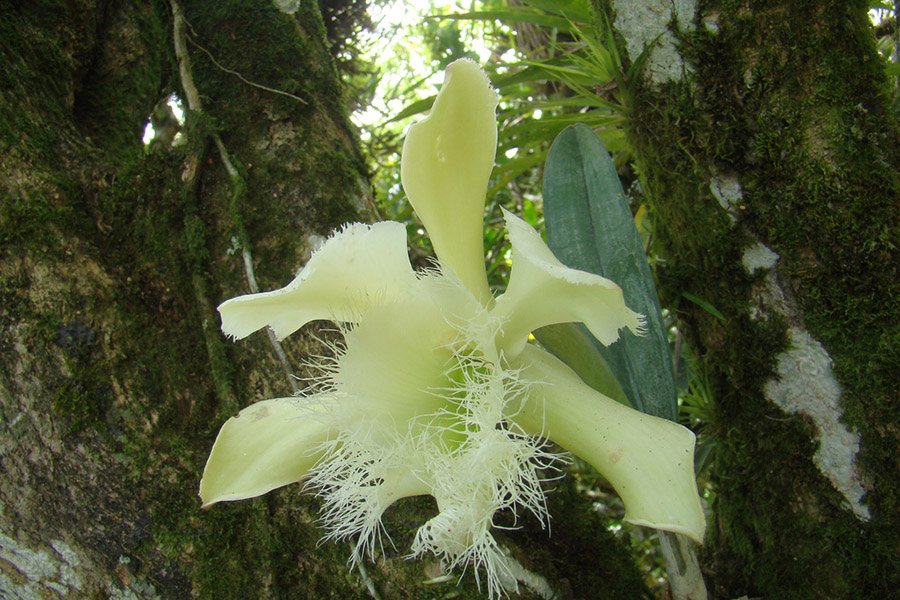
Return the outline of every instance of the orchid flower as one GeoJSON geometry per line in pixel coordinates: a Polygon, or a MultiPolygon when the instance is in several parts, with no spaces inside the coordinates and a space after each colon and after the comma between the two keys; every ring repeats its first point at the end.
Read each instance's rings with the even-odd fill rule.
{"type": "Polygon", "coordinates": [[[489,291],[484,264],[482,233],[485,194],[496,150],[496,95],[482,69],[468,60],[451,63],[429,116],[410,127],[403,149],[401,175],[404,189],[431,238],[439,262],[433,269],[416,272],[409,263],[405,228],[401,223],[350,224],[327,240],[286,288],[231,299],[219,306],[224,333],[239,339],[269,325],[280,340],[315,319],[339,322],[344,334],[331,359],[320,359],[317,383],[302,395],[256,402],[223,424],[199,484],[203,505],[258,496],[281,486],[303,480],[324,499],[322,520],[328,539],[356,538],[352,562],[372,554],[382,541],[381,514],[399,498],[428,494],[436,499],[438,514],[419,527],[409,556],[434,553],[449,567],[472,565],[484,572],[491,597],[517,588],[509,560],[490,532],[495,512],[505,509],[527,510],[547,522],[542,479],[562,458],[549,450],[548,439],[585,460],[610,482],[624,501],[628,522],[684,534],[699,542],[703,539],[705,524],[693,472],[694,435],[680,425],[633,410],[588,387],[562,362],[528,341],[531,330],[550,324],[581,321],[604,345],[615,342],[623,328],[640,335],[643,318],[625,306],[622,289],[607,279],[561,265],[532,226],[507,211],[503,212],[512,248],[512,270],[507,291],[495,299],[489,291]]]}

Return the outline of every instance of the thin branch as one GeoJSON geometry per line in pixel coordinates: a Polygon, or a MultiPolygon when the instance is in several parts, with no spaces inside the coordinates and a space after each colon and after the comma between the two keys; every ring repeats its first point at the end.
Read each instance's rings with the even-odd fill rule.
{"type": "Polygon", "coordinates": [[[369,575],[362,561],[357,561],[356,563],[360,575],[364,582],[370,596],[375,600],[382,600],[373,581],[369,575]]]}
{"type": "MultiPolygon", "coordinates": [[[[185,17],[182,7],[177,0],[170,0],[173,17],[173,33],[175,50],[182,87],[190,110],[196,112],[202,112],[202,104],[199,93],[192,76],[191,64],[186,42],[189,38],[185,28],[190,26],[185,17]]],[[[238,241],[241,247],[246,278],[252,293],[258,293],[259,289],[255,276],[248,237],[238,216],[238,241]]],[[[212,138],[218,150],[222,163],[234,185],[237,195],[245,188],[242,176],[232,161],[226,147],[218,134],[212,134],[212,138]]],[[[268,332],[269,340],[282,367],[293,393],[296,394],[300,391],[296,378],[292,375],[289,361],[282,345],[269,327],[268,332]]],[[[233,197],[232,202],[236,204],[239,198],[233,197]]],[[[196,175],[196,170],[192,170],[192,180],[196,175]]],[[[203,52],[207,51],[192,41],[203,52]]],[[[292,95],[274,90],[268,90],[288,95],[292,95]]],[[[222,67],[209,55],[217,66],[222,67]]],[[[302,102],[302,99],[293,97],[302,102]]]]}
{"type": "MultiPolygon", "coordinates": [[[[298,386],[296,378],[292,375],[289,362],[286,354],[274,331],[269,327],[267,333],[271,344],[290,384],[292,391],[296,396],[300,391],[300,387],[298,386]]],[[[260,289],[257,282],[252,262],[252,255],[244,240],[237,240],[241,247],[242,255],[245,269],[245,273],[251,293],[259,293],[260,289]]]]}
{"type": "Polygon", "coordinates": [[[211,53],[188,35],[187,40],[204,53],[217,68],[236,77],[246,84],[251,86],[271,93],[283,95],[293,99],[305,105],[309,105],[305,100],[293,94],[250,81],[238,72],[223,66],[215,59],[211,53]]]}
{"type": "Polygon", "coordinates": [[[221,159],[226,170],[232,180],[242,179],[240,174],[230,159],[230,156],[221,139],[218,134],[213,134],[214,142],[220,154],[221,159]]]}
{"type": "Polygon", "coordinates": [[[185,31],[186,20],[181,5],[175,0],[169,0],[173,15],[173,28],[174,46],[179,68],[180,78],[189,108],[195,111],[203,111],[199,93],[193,80],[190,61],[186,43],[187,35],[185,31]]]}

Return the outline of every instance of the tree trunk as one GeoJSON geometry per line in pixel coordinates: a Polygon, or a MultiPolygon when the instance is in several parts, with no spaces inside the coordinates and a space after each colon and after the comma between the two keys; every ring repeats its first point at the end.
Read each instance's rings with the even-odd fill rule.
{"type": "MultiPolygon", "coordinates": [[[[366,572],[347,570],[348,544],[317,544],[316,501],[293,485],[261,498],[200,510],[197,488],[204,463],[220,424],[248,402],[294,393],[304,356],[322,349],[310,334],[291,336],[279,350],[264,333],[232,345],[221,336],[215,306],[228,297],[286,284],[322,237],[346,221],[374,219],[366,172],[345,114],[343,95],[316,3],[300,2],[294,15],[280,12],[268,1],[222,2],[87,0],[66,3],[40,0],[3,8],[0,23],[0,190],[0,318],[4,337],[0,357],[0,596],[17,598],[96,597],[181,598],[379,598],[441,597],[455,591],[456,577],[425,585],[441,572],[437,561],[404,561],[414,530],[434,508],[427,499],[408,500],[387,516],[395,543],[366,572]],[[180,144],[164,100],[174,90],[188,112],[180,144]],[[153,111],[159,137],[148,149],[140,141],[142,126],[153,111]]],[[[525,566],[576,597],[636,598],[643,586],[627,552],[569,480],[551,497],[552,539],[534,523],[501,536],[525,566]]],[[[480,597],[474,578],[467,574],[458,598],[480,597]]]]}
{"type": "Polygon", "coordinates": [[[721,3],[613,0],[596,4],[614,26],[632,64],[648,46],[640,76],[633,82],[629,134],[647,185],[657,250],[664,261],[658,272],[664,304],[676,310],[682,327],[710,376],[716,402],[710,433],[716,452],[712,478],[714,518],[703,558],[717,597],[816,598],[882,598],[897,593],[900,528],[897,451],[898,307],[897,207],[900,194],[897,117],[890,112],[890,86],[870,32],[864,1],[721,3]],[[725,318],[701,306],[706,301],[725,318]]]}

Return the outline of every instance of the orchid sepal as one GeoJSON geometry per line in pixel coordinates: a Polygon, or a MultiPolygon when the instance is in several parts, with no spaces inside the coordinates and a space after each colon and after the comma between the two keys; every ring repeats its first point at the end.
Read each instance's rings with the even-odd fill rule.
{"type": "Polygon", "coordinates": [[[204,508],[218,502],[239,500],[255,497],[277,488],[303,480],[322,456],[319,447],[331,437],[330,426],[322,419],[326,399],[304,399],[288,397],[265,400],[252,404],[230,419],[222,426],[208,458],[200,484],[200,495],[204,508]]]}
{"type": "Polygon", "coordinates": [[[486,278],[483,244],[483,217],[485,196],[497,148],[497,127],[495,114],[498,98],[486,75],[477,64],[468,60],[458,60],[447,67],[444,84],[433,105],[430,114],[410,127],[404,143],[401,161],[401,178],[407,197],[427,230],[442,268],[453,272],[482,303],[489,304],[491,297],[486,278]]]}
{"type": "Polygon", "coordinates": [[[694,470],[694,433],[676,423],[631,409],[607,397],[584,384],[573,371],[555,357],[533,346],[526,346],[521,355],[511,364],[521,369],[522,376],[532,381],[529,395],[511,416],[513,421],[529,432],[549,438],[593,466],[613,487],[622,499],[626,509],[625,520],[631,523],[683,534],[701,544],[705,534],[705,518],[698,494],[694,470]]]}

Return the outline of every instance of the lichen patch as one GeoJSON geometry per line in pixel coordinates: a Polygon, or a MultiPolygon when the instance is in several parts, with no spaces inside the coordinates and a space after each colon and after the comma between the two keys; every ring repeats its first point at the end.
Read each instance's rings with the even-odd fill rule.
{"type": "Polygon", "coordinates": [[[861,484],[855,461],[859,448],[859,435],[849,430],[840,420],[842,413],[840,404],[841,390],[833,373],[831,359],[823,347],[804,330],[791,326],[789,330],[790,348],[778,357],[777,378],[769,381],[764,388],[765,396],[788,413],[805,415],[810,418],[816,429],[819,446],[813,457],[815,464],[848,501],[853,512],[860,520],[868,520],[871,516],[869,510],[862,502],[866,492],[861,484]]]}
{"type": "MultiPolygon", "coordinates": [[[[52,544],[56,554],[43,550],[32,550],[6,534],[0,533],[0,561],[4,562],[8,570],[15,574],[16,583],[11,587],[4,587],[2,578],[0,581],[0,589],[14,590],[18,597],[43,597],[40,592],[49,588],[62,595],[81,591],[82,583],[76,571],[79,562],[74,552],[62,541],[54,540],[52,544]]],[[[4,572],[0,569],[0,578],[4,572]]]]}
{"type": "Polygon", "coordinates": [[[690,68],[682,59],[677,47],[677,40],[668,27],[674,21],[681,30],[692,30],[696,6],[696,0],[658,0],[654,2],[639,2],[623,1],[613,2],[616,15],[614,26],[624,36],[629,57],[633,63],[644,51],[647,46],[653,46],[649,51],[650,55],[645,64],[645,71],[654,85],[674,81],[679,81],[690,68]]]}
{"type": "Polygon", "coordinates": [[[738,211],[743,200],[743,194],[742,189],[737,179],[734,175],[716,174],[711,178],[709,189],[722,208],[726,210],[733,225],[737,221],[738,211]]]}
{"type": "Polygon", "coordinates": [[[854,514],[861,520],[869,520],[870,511],[863,503],[865,492],[856,463],[856,457],[859,451],[859,435],[849,430],[842,422],[841,389],[834,375],[831,358],[823,346],[803,328],[799,312],[790,293],[779,284],[775,267],[780,257],[759,241],[745,249],[741,262],[750,275],[762,270],[767,270],[762,280],[755,285],[753,290],[754,304],[751,308],[751,317],[755,320],[766,320],[770,314],[780,315],[790,324],[788,328],[789,348],[777,357],[777,375],[764,385],[764,395],[787,413],[804,415],[814,423],[819,444],[812,461],[847,501],[854,514]]]}
{"type": "Polygon", "coordinates": [[[748,274],[752,275],[759,271],[766,270],[771,270],[776,264],[779,259],[779,255],[760,242],[757,242],[745,249],[742,255],[742,263],[748,274]]]}

